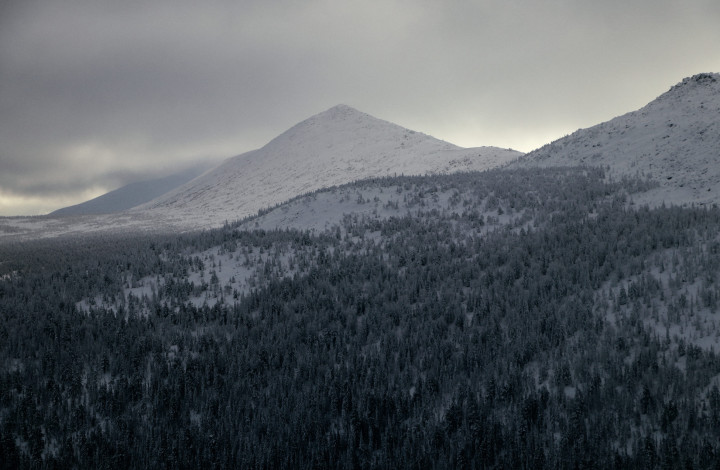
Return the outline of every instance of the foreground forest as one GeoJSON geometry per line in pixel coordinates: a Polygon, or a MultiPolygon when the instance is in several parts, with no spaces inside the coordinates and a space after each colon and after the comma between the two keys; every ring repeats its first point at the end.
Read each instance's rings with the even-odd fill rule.
{"type": "Polygon", "coordinates": [[[598,169],[569,168],[375,180],[349,187],[360,205],[378,203],[379,210],[344,217],[327,231],[252,229],[253,220],[198,234],[101,236],[0,245],[0,466],[12,468],[717,468],[720,461],[720,314],[720,208],[634,207],[631,196],[650,185],[640,180],[608,181],[598,169]],[[249,273],[245,283],[225,277],[219,258],[241,260],[249,273]]]}

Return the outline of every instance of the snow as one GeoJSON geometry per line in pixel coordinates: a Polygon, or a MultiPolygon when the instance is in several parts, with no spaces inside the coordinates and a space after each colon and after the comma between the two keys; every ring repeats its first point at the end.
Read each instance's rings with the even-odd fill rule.
{"type": "MultiPolygon", "coordinates": [[[[596,304],[602,309],[604,304],[608,309],[603,313],[604,318],[617,328],[623,328],[623,322],[635,316],[641,319],[642,323],[659,338],[664,338],[676,345],[682,342],[688,345],[693,345],[707,351],[720,351],[720,318],[717,312],[703,306],[700,297],[702,283],[700,278],[686,278],[680,274],[683,269],[681,265],[673,266],[673,259],[686,260],[690,255],[680,253],[675,249],[669,249],[660,253],[654,263],[662,259],[668,268],[662,271],[656,267],[648,269],[644,274],[648,279],[658,281],[662,287],[662,295],[654,297],[648,305],[641,300],[628,300],[627,305],[616,308],[607,304],[611,297],[618,298],[622,287],[629,291],[630,285],[640,280],[636,275],[616,281],[608,281],[597,291],[596,304]],[[682,308],[674,307],[682,296],[687,307],[682,308]]],[[[677,364],[680,369],[684,370],[684,361],[677,364]]]]}
{"type": "MultiPolygon", "coordinates": [[[[312,194],[294,199],[245,222],[238,229],[260,229],[264,230],[291,229],[319,232],[339,230],[345,218],[349,216],[381,221],[394,217],[415,216],[422,212],[428,213],[434,211],[445,215],[454,214],[461,215],[466,208],[458,201],[473,201],[475,209],[486,207],[487,199],[479,200],[469,189],[462,190],[452,187],[430,189],[431,184],[421,184],[405,187],[401,185],[385,185],[380,181],[364,181],[358,183],[322,190],[312,194]]],[[[498,215],[497,210],[480,209],[478,212],[488,223],[482,227],[481,233],[488,233],[500,226],[511,226],[524,217],[525,211],[520,211],[498,215]]]]}
{"type": "Polygon", "coordinates": [[[657,205],[663,202],[677,204],[704,204],[720,202],[720,74],[700,74],[685,79],[652,102],[640,109],[587,129],[582,129],[527,154],[510,166],[552,166],[585,165],[607,167],[611,176],[617,178],[627,175],[644,175],[661,182],[661,187],[635,198],[635,203],[657,205]]]}
{"type": "Polygon", "coordinates": [[[0,243],[19,240],[38,239],[103,232],[164,232],[177,231],[179,227],[160,217],[153,217],[149,214],[138,212],[133,213],[123,212],[116,214],[69,216],[58,216],[10,217],[0,218],[0,243]]]}
{"type": "MultiPolygon", "coordinates": [[[[245,218],[301,195],[325,188],[374,177],[447,173],[503,167],[563,166],[588,165],[605,167],[610,178],[641,175],[657,180],[660,187],[633,197],[633,204],[716,204],[720,199],[720,74],[699,74],[684,80],[644,107],[588,129],[583,129],[523,156],[512,150],[484,147],[466,149],[373,117],[344,105],[339,105],[299,123],[259,149],[228,159],[216,168],[147,203],[122,213],[102,216],[62,218],[44,217],[0,218],[0,241],[100,231],[152,231],[177,232],[215,227],[245,218]]],[[[274,213],[275,221],[265,217],[266,227],[324,228],[351,208],[334,206],[335,200],[328,199],[324,208],[316,204],[312,211],[287,207],[284,215],[274,213]]]]}
{"type": "MultiPolygon", "coordinates": [[[[520,156],[520,152],[492,147],[463,148],[373,117],[344,105],[339,105],[301,122],[277,137],[260,149],[227,159],[217,167],[154,200],[125,212],[97,216],[0,218],[0,242],[15,239],[40,238],[100,231],[133,231],[178,232],[216,227],[254,215],[260,210],[275,206],[297,196],[322,188],[334,186],[372,177],[399,175],[419,175],[490,169],[502,166],[520,156]]],[[[320,220],[315,225],[325,225],[320,220]]]]}
{"type": "Polygon", "coordinates": [[[491,147],[464,149],[451,144],[373,117],[344,105],[339,105],[299,123],[261,148],[229,159],[215,169],[177,189],[136,209],[167,218],[178,224],[195,227],[221,226],[225,221],[235,221],[255,214],[261,209],[274,206],[295,197],[318,189],[378,176],[435,174],[472,170],[482,170],[500,166],[520,156],[519,152],[491,147]]]}

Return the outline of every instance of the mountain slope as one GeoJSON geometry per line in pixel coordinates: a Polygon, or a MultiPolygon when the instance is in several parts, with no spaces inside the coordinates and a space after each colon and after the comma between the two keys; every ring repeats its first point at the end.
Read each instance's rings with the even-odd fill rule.
{"type": "Polygon", "coordinates": [[[121,212],[152,200],[165,193],[172,190],[198,176],[209,168],[205,165],[197,165],[184,171],[160,178],[144,181],[129,184],[83,203],[59,209],[48,215],[55,216],[64,216],[106,214],[121,212]]]}
{"type": "Polygon", "coordinates": [[[370,177],[406,174],[447,173],[466,170],[481,170],[499,166],[520,156],[520,152],[490,147],[464,149],[428,136],[373,117],[344,105],[339,105],[299,123],[261,148],[229,159],[213,170],[136,209],[163,215],[184,226],[216,226],[254,214],[259,210],[285,201],[298,195],[324,187],[342,184],[370,177]]]}
{"type": "Polygon", "coordinates": [[[527,154],[515,165],[522,166],[592,165],[608,167],[612,176],[644,174],[660,181],[661,187],[650,198],[677,203],[699,203],[720,202],[720,74],[699,74],[684,80],[641,109],[587,129],[582,129],[527,154]]]}

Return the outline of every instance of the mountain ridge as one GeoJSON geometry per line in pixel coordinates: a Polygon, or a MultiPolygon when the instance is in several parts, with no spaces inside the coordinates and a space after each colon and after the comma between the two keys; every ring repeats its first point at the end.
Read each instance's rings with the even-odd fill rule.
{"type": "Polygon", "coordinates": [[[216,168],[176,189],[134,209],[138,211],[160,212],[182,224],[200,226],[218,226],[224,222],[241,219],[296,196],[324,187],[347,183],[365,178],[406,174],[446,173],[456,171],[489,169],[515,159],[521,154],[515,151],[490,147],[464,149],[449,143],[377,118],[346,105],[337,105],[302,121],[280,134],[261,148],[227,159],[216,168]]]}
{"type": "Polygon", "coordinates": [[[720,73],[702,73],[684,79],[643,107],[586,129],[582,129],[526,154],[510,166],[548,166],[589,165],[606,167],[613,178],[628,175],[645,175],[660,182],[661,187],[642,198],[640,202],[698,203],[702,204],[720,202],[720,73]]]}
{"type": "MultiPolygon", "coordinates": [[[[297,123],[258,149],[227,159],[214,169],[149,202],[118,214],[72,218],[21,218],[0,220],[0,233],[6,238],[47,237],[62,234],[119,230],[181,232],[215,227],[256,215],[258,211],[277,206],[303,194],[364,179],[389,176],[439,174],[496,168],[571,166],[600,166],[609,179],[640,176],[657,181],[657,188],[632,195],[631,203],[655,205],[665,204],[720,204],[720,73],[702,73],[684,79],[641,108],[586,129],[581,129],[524,155],[511,150],[486,147],[464,149],[449,143],[377,118],[345,105],[337,105],[297,123]]],[[[290,219],[283,217],[276,221],[280,225],[290,219]]]]}

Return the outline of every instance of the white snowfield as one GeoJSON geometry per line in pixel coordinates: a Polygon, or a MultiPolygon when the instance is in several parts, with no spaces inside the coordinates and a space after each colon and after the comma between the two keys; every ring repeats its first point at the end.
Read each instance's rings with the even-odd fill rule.
{"type": "Polygon", "coordinates": [[[229,159],[213,170],[162,196],[132,210],[154,214],[169,219],[171,223],[190,228],[214,227],[256,214],[258,210],[274,206],[299,195],[319,189],[373,177],[400,175],[419,175],[490,169],[506,164],[522,154],[512,150],[491,147],[463,148],[373,117],[344,105],[338,105],[297,124],[261,148],[229,159]]]}
{"type": "Polygon", "coordinates": [[[687,78],[641,109],[587,129],[582,129],[527,154],[512,166],[548,166],[587,165],[609,167],[609,175],[616,178],[625,175],[644,175],[660,181],[661,187],[636,198],[636,202],[658,204],[662,202],[676,204],[703,204],[720,202],[720,74],[704,73],[687,78]]]}

